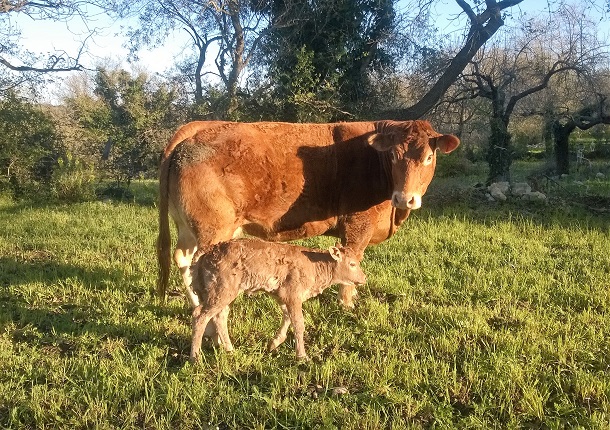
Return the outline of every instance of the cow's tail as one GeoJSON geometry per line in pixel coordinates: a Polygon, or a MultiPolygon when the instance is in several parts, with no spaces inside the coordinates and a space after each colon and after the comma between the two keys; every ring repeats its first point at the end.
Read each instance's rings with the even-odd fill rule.
{"type": "Polygon", "coordinates": [[[157,295],[161,300],[165,300],[169,279],[171,263],[171,240],[169,222],[169,168],[171,160],[171,156],[166,157],[164,156],[161,161],[159,179],[159,232],[156,245],[159,269],[157,284],[157,295]]]}
{"type": "Polygon", "coordinates": [[[159,269],[157,284],[157,294],[160,299],[165,300],[167,289],[169,284],[169,280],[171,265],[171,240],[169,224],[169,178],[171,161],[175,147],[185,140],[194,136],[206,122],[192,122],[184,125],[177,130],[164,149],[160,166],[159,177],[159,232],[156,245],[159,269]]]}

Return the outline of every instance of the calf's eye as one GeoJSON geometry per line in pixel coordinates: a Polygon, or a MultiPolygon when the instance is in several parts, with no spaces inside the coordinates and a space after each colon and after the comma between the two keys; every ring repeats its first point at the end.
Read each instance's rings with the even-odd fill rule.
{"type": "Polygon", "coordinates": [[[390,153],[391,157],[391,161],[392,163],[396,163],[398,161],[398,157],[395,151],[393,150],[391,150],[390,153]]]}

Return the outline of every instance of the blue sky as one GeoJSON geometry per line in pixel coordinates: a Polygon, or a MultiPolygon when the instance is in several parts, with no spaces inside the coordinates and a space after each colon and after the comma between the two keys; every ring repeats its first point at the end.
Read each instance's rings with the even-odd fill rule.
{"type": "MultiPolygon", "coordinates": [[[[25,15],[13,17],[13,21],[21,30],[21,37],[20,42],[22,46],[32,51],[41,53],[59,51],[65,51],[72,56],[76,56],[81,46],[89,34],[88,28],[80,18],[73,19],[68,22],[35,21],[25,15]]],[[[125,38],[120,34],[121,27],[127,23],[118,21],[113,22],[106,17],[100,17],[88,23],[89,28],[95,29],[95,34],[87,42],[87,51],[81,58],[81,63],[89,68],[94,68],[99,62],[109,59],[129,67],[126,62],[128,51],[124,46],[125,38]]],[[[140,56],[142,65],[150,72],[162,72],[174,62],[175,50],[168,47],[141,52],[140,56]]],[[[174,42],[172,39],[167,42],[174,42]]]]}

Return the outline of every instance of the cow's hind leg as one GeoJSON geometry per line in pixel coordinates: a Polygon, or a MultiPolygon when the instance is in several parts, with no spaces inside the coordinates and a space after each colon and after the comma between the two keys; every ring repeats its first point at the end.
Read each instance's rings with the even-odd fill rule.
{"type": "Polygon", "coordinates": [[[174,260],[180,271],[183,281],[187,298],[192,308],[194,308],[199,305],[199,298],[192,288],[192,277],[190,268],[193,257],[197,249],[197,241],[195,237],[188,227],[177,223],[178,238],[174,254],[174,260]]]}

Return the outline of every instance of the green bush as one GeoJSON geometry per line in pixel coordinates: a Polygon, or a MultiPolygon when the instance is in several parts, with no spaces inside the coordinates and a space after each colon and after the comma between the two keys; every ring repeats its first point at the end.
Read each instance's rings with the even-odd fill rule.
{"type": "Polygon", "coordinates": [[[449,156],[439,156],[437,159],[437,165],[435,175],[439,177],[467,176],[477,173],[477,166],[467,158],[456,154],[452,154],[449,156]]]}
{"type": "Polygon", "coordinates": [[[91,200],[95,198],[95,189],[96,175],[93,166],[74,158],[69,153],[65,157],[59,159],[56,167],[53,172],[51,180],[51,192],[54,198],[63,201],[74,202],[91,200]]]}
{"type": "Polygon", "coordinates": [[[47,185],[52,174],[52,170],[55,164],[58,140],[54,123],[48,114],[39,107],[14,93],[10,93],[0,98],[0,189],[8,190],[13,196],[18,197],[26,196],[31,197],[41,193],[46,194],[47,185]]]}

